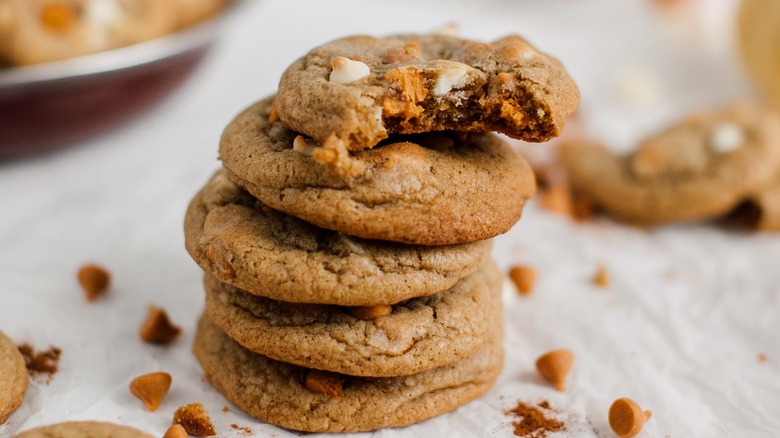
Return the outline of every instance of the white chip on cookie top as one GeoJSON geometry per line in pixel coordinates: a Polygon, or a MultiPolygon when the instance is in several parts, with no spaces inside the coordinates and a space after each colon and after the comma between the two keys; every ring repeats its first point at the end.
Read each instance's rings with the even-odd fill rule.
{"type": "Polygon", "coordinates": [[[465,64],[457,62],[440,60],[438,63],[446,63],[446,67],[442,69],[437,79],[433,90],[433,94],[439,96],[448,93],[453,89],[462,88],[467,84],[469,72],[470,73],[475,70],[474,68],[465,64]]]}
{"type": "Polygon", "coordinates": [[[710,147],[715,151],[719,153],[726,153],[734,151],[738,149],[744,145],[746,141],[746,136],[744,130],[740,125],[733,123],[724,123],[717,126],[713,131],[710,137],[710,147]]]}
{"type": "Polygon", "coordinates": [[[455,23],[452,22],[436,28],[431,31],[432,34],[445,36],[456,37],[460,37],[460,30],[459,26],[455,23]]]}
{"type": "Polygon", "coordinates": [[[329,78],[329,82],[341,84],[350,83],[358,80],[370,74],[370,69],[367,64],[360,61],[355,61],[345,57],[337,56],[332,60],[332,71],[329,78]]]}
{"type": "Polygon", "coordinates": [[[298,135],[293,142],[293,150],[306,156],[312,156],[315,149],[320,146],[311,139],[308,139],[301,135],[298,135]]]}
{"type": "Polygon", "coordinates": [[[93,0],[95,1],[88,2],[85,11],[85,19],[92,24],[100,26],[111,26],[117,23],[123,17],[124,12],[117,0],[93,0]]]}

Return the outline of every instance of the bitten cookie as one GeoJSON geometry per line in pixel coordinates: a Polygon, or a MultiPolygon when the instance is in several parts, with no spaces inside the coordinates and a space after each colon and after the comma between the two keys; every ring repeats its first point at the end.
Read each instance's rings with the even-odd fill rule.
{"type": "Polygon", "coordinates": [[[525,161],[499,138],[491,134],[460,135],[452,133],[434,133],[400,138],[394,143],[355,153],[354,160],[362,170],[357,176],[344,178],[325,170],[311,158],[314,147],[279,122],[269,122],[273,98],[267,98],[244,111],[224,131],[220,146],[220,156],[233,181],[272,208],[288,213],[320,227],[359,237],[425,245],[443,245],[484,240],[505,232],[519,219],[525,202],[535,191],[533,172],[525,161]]]}
{"type": "Polygon", "coordinates": [[[352,36],[332,41],[314,49],[291,65],[281,77],[275,108],[281,120],[293,130],[311,137],[329,151],[359,150],[373,147],[393,133],[407,134],[447,130],[477,132],[498,131],[518,139],[537,142],[551,139],[561,132],[567,117],[579,104],[579,93],[573,81],[558,61],[539,52],[522,38],[513,34],[489,44],[449,36],[433,35],[400,35],[383,38],[352,36]]]}
{"type": "Polygon", "coordinates": [[[561,153],[572,190],[580,196],[618,218],[638,224],[653,224],[716,218],[728,212],[749,195],[758,191],[769,183],[780,169],[780,116],[772,110],[756,106],[738,105],[728,108],[696,115],[644,141],[634,153],[623,157],[616,157],[600,144],[569,144],[561,153]]]}
{"type": "Polygon", "coordinates": [[[343,393],[339,398],[313,392],[304,386],[307,369],[272,360],[243,348],[221,331],[205,316],[201,318],[195,337],[194,353],[204,369],[206,378],[229,400],[247,413],[263,421],[293,430],[312,432],[354,432],[409,425],[448,412],[484,394],[490,388],[502,369],[503,353],[500,337],[501,313],[496,315],[496,328],[484,343],[484,348],[473,356],[445,367],[430,370],[404,377],[366,378],[344,376],[343,393]]]}
{"type": "Polygon", "coordinates": [[[501,292],[502,274],[491,260],[488,265],[457,283],[452,289],[429,297],[412,299],[393,305],[391,313],[367,320],[352,315],[349,308],[335,306],[285,303],[251,295],[207,276],[205,280],[206,298],[206,311],[213,322],[245,348],[273,359],[302,366],[356,376],[382,377],[407,375],[447,365],[469,356],[482,347],[497,314],[502,313],[501,292]]]}
{"type": "Polygon", "coordinates": [[[0,424],[5,423],[12,413],[16,411],[22,403],[28,386],[29,377],[24,358],[15,343],[0,331],[0,424]]]}
{"type": "Polygon", "coordinates": [[[81,422],[68,422],[51,425],[33,429],[15,436],[15,438],[151,438],[154,436],[130,427],[104,422],[83,421],[81,422]]]}
{"type": "Polygon", "coordinates": [[[339,233],[319,228],[294,217],[272,210],[232,183],[225,176],[225,171],[219,171],[193,199],[185,217],[185,244],[193,259],[211,276],[255,294],[282,301],[356,306],[395,303],[409,298],[434,294],[445,290],[483,265],[488,258],[492,245],[490,241],[436,247],[414,246],[349,237],[339,233]]]}

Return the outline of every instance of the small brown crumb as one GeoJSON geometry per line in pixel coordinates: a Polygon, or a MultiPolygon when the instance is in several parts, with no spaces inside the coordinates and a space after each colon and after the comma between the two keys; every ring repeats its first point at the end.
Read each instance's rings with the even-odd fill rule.
{"type": "Polygon", "coordinates": [[[760,353],[758,356],[758,361],[762,363],[767,361],[767,355],[763,353],[760,353]]]}
{"type": "Polygon", "coordinates": [[[106,269],[100,266],[92,264],[88,264],[81,267],[77,274],[78,281],[83,288],[87,301],[91,302],[105,294],[110,284],[110,274],[106,269]]]}
{"type": "Polygon", "coordinates": [[[165,310],[159,307],[152,305],[149,309],[147,318],[143,323],[139,331],[140,336],[145,342],[161,344],[166,344],[171,342],[180,334],[181,330],[178,326],[173,325],[169,319],[165,310]]]}
{"type": "Polygon", "coordinates": [[[178,424],[183,427],[187,434],[200,437],[205,436],[212,436],[216,435],[216,431],[208,413],[201,403],[192,403],[185,406],[181,406],[175,411],[172,424],[178,424]]]}
{"type": "Polygon", "coordinates": [[[596,271],[592,280],[593,284],[600,287],[605,288],[609,287],[610,282],[608,274],[606,269],[603,265],[599,265],[596,271]]]}
{"type": "Polygon", "coordinates": [[[339,374],[326,371],[312,369],[306,374],[305,381],[305,387],[313,392],[327,395],[333,398],[339,398],[343,397],[343,385],[347,378],[339,374]]]}
{"type": "Polygon", "coordinates": [[[277,112],[275,107],[275,103],[271,105],[271,106],[269,114],[268,121],[271,124],[275,123],[280,120],[277,112]]]}
{"type": "Polygon", "coordinates": [[[167,430],[163,436],[163,438],[189,438],[189,436],[184,428],[179,424],[174,424],[167,430]]]}
{"type": "Polygon", "coordinates": [[[231,424],[231,427],[234,429],[239,430],[247,434],[252,434],[252,429],[248,427],[240,426],[234,423],[235,424],[231,424]]]}
{"type": "Polygon", "coordinates": [[[226,406],[225,405],[222,409],[222,412],[226,412],[225,413],[229,412],[229,408],[226,406]]]}
{"type": "Polygon", "coordinates": [[[354,317],[361,320],[372,320],[392,313],[392,305],[376,305],[374,306],[365,306],[347,307],[347,312],[354,317]]]}
{"type": "Polygon", "coordinates": [[[31,345],[25,343],[18,346],[19,350],[25,359],[25,363],[29,373],[34,377],[42,375],[46,375],[49,382],[58,369],[58,365],[62,350],[57,347],[51,347],[47,350],[36,352],[31,345]]]}
{"type": "Polygon", "coordinates": [[[517,406],[505,413],[521,418],[513,423],[515,436],[530,438],[546,438],[548,433],[554,433],[564,431],[565,427],[564,423],[553,418],[548,418],[543,410],[550,410],[550,406],[548,402],[544,401],[535,406],[521,402],[518,402],[517,406]]]}
{"type": "Polygon", "coordinates": [[[537,273],[535,269],[527,265],[518,265],[511,268],[509,272],[509,276],[512,281],[521,295],[530,295],[533,291],[537,276],[537,273]]]}
{"type": "Polygon", "coordinates": [[[650,419],[652,415],[652,411],[642,411],[638,404],[629,398],[621,398],[614,401],[610,407],[608,416],[610,426],[617,436],[621,438],[630,438],[635,436],[640,433],[646,421],[650,419]]]}
{"type": "Polygon", "coordinates": [[[169,390],[172,382],[172,378],[170,374],[165,372],[152,372],[154,373],[145,374],[136,378],[130,383],[129,388],[132,394],[143,401],[148,411],[156,411],[169,390]]]}
{"type": "Polygon", "coordinates": [[[565,380],[573,364],[574,359],[574,355],[570,350],[564,349],[559,349],[548,352],[538,358],[536,362],[537,370],[544,379],[555,385],[558,391],[565,391],[565,380]]]}

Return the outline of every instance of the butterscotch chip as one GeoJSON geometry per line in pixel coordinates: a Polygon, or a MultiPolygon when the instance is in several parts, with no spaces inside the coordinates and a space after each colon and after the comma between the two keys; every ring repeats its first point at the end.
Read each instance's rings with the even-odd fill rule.
{"type": "Polygon", "coordinates": [[[201,403],[193,403],[180,407],[175,411],[173,419],[173,425],[177,424],[181,425],[187,434],[199,437],[216,435],[216,431],[208,413],[201,403]]]}
{"type": "Polygon", "coordinates": [[[313,392],[327,395],[333,398],[339,398],[343,397],[343,385],[347,378],[339,374],[320,370],[311,370],[306,374],[305,381],[305,387],[313,392]]]}
{"type": "Polygon", "coordinates": [[[87,264],[80,268],[77,275],[78,280],[84,291],[86,299],[90,302],[105,294],[110,284],[110,274],[106,269],[100,266],[92,264],[87,264]]]}
{"type": "Polygon", "coordinates": [[[162,401],[168,392],[172,383],[172,379],[171,375],[165,372],[156,372],[142,375],[134,379],[129,386],[131,393],[138,398],[143,401],[148,411],[156,411],[162,401]]]}
{"type": "Polygon", "coordinates": [[[570,350],[564,349],[560,349],[551,351],[539,357],[536,362],[537,370],[544,379],[555,385],[558,391],[565,391],[565,380],[572,366],[574,359],[574,355],[570,350]]]}
{"type": "Polygon", "coordinates": [[[72,5],[62,2],[50,2],[41,9],[40,16],[40,23],[49,30],[56,32],[65,32],[76,22],[76,13],[72,5]]]}
{"type": "Polygon", "coordinates": [[[389,315],[393,310],[391,305],[377,305],[373,306],[365,306],[349,307],[346,309],[348,313],[358,319],[363,320],[372,320],[384,316],[389,315]]]}
{"type": "Polygon", "coordinates": [[[274,105],[273,103],[270,108],[268,119],[268,123],[272,123],[271,124],[275,123],[279,121],[279,118],[274,105]]]}
{"type": "Polygon", "coordinates": [[[163,436],[163,438],[188,438],[189,436],[183,426],[179,424],[175,424],[170,426],[163,436]]]}
{"type": "Polygon", "coordinates": [[[178,326],[173,325],[164,309],[153,305],[150,306],[148,315],[141,327],[139,332],[141,339],[146,342],[162,344],[166,344],[171,342],[180,334],[181,330],[178,326]]]}
{"type": "Polygon", "coordinates": [[[609,286],[610,282],[608,273],[606,269],[603,265],[598,266],[593,278],[592,281],[594,285],[605,288],[609,286]]]}
{"type": "Polygon", "coordinates": [[[609,422],[610,426],[617,436],[621,438],[630,438],[635,436],[640,433],[644,424],[652,417],[652,412],[648,410],[643,411],[636,402],[628,398],[621,398],[614,401],[609,410],[609,422]]]}
{"type": "Polygon", "coordinates": [[[564,184],[556,184],[539,191],[539,203],[541,207],[547,210],[568,216],[573,216],[573,201],[571,192],[568,186],[564,184]]]}
{"type": "Polygon", "coordinates": [[[521,295],[527,295],[533,292],[534,286],[536,281],[537,273],[535,269],[526,265],[519,265],[511,268],[509,272],[509,276],[512,281],[521,295]]]}

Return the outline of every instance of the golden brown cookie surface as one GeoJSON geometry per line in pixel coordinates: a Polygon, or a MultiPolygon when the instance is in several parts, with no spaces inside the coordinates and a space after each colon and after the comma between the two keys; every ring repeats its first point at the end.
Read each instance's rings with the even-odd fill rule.
{"type": "Polygon", "coordinates": [[[145,433],[133,428],[112,423],[88,421],[81,421],[77,422],[68,422],[51,425],[38,428],[24,432],[14,438],[104,438],[108,437],[113,438],[152,438],[152,435],[145,433]]]}
{"type": "Polygon", "coordinates": [[[15,343],[0,331],[0,424],[5,423],[12,413],[22,404],[26,391],[28,385],[29,377],[24,358],[15,343]]]}

